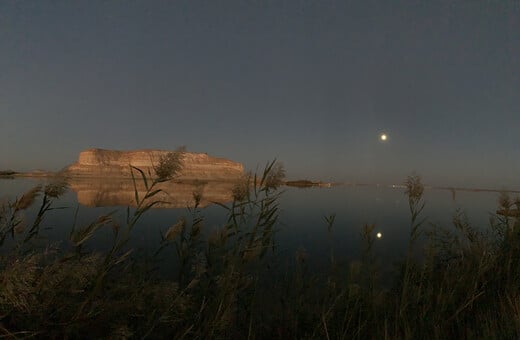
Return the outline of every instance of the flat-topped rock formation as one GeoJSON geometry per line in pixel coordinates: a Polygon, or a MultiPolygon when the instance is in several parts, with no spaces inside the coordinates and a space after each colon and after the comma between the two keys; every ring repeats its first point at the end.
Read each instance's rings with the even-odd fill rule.
{"type": "MultiPolygon", "coordinates": [[[[63,174],[70,177],[92,177],[115,178],[131,178],[131,165],[143,170],[146,175],[151,174],[154,176],[154,166],[157,166],[160,158],[170,152],[161,150],[145,150],[121,151],[98,149],[88,149],[80,153],[78,161],[64,169],[63,174]]],[[[204,153],[196,153],[187,152],[183,153],[182,169],[176,179],[181,180],[213,180],[222,181],[237,180],[242,176],[244,172],[242,164],[225,159],[212,157],[204,153]]],[[[133,172],[138,176],[140,174],[133,172]]]]}

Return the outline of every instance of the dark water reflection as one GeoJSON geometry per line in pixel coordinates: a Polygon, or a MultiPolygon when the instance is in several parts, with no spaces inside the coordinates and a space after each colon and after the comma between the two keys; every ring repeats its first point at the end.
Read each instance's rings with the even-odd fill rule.
{"type": "MultiPolygon", "coordinates": [[[[72,178],[67,180],[69,188],[76,193],[78,203],[85,206],[92,207],[121,206],[136,207],[135,192],[137,190],[138,196],[142,198],[146,195],[147,189],[143,181],[139,180],[134,183],[131,179],[101,179],[72,178]]],[[[200,207],[204,207],[214,202],[224,203],[232,200],[231,190],[233,189],[234,182],[199,182],[195,181],[186,183],[174,182],[164,182],[158,184],[153,188],[163,190],[154,195],[154,200],[162,202],[155,207],[160,208],[182,208],[194,205],[194,193],[200,194],[202,198],[199,204],[200,207]]]]}
{"type": "MultiPolygon", "coordinates": [[[[280,242],[290,249],[305,247],[311,259],[319,263],[329,251],[329,237],[323,216],[337,213],[332,234],[334,250],[337,255],[351,259],[359,258],[361,253],[361,232],[365,224],[375,224],[375,233],[380,232],[383,236],[374,242],[374,251],[387,262],[395,261],[404,255],[409,240],[410,220],[408,201],[402,188],[367,186],[340,186],[331,188],[288,189],[284,196],[282,206],[284,210],[282,219],[285,223],[280,233],[280,242]]],[[[458,208],[467,213],[470,223],[478,229],[488,228],[490,215],[496,206],[497,193],[489,192],[458,192],[454,200],[449,190],[431,190],[424,191],[425,206],[422,216],[426,218],[423,229],[428,228],[433,224],[438,226],[451,227],[453,217],[458,208]]]]}
{"type": "MultiPolygon", "coordinates": [[[[276,236],[277,251],[289,260],[293,258],[296,251],[301,250],[307,254],[310,263],[321,264],[326,262],[332,248],[338,258],[356,259],[360,257],[361,241],[361,232],[364,224],[375,224],[375,232],[382,233],[382,238],[375,241],[374,250],[387,262],[395,260],[404,254],[408,240],[410,218],[407,199],[402,188],[367,186],[339,186],[330,188],[312,188],[302,189],[285,187],[280,204],[280,219],[279,230],[276,236]],[[336,213],[336,219],[331,233],[327,233],[327,226],[323,217],[336,213]]],[[[84,179],[70,182],[70,190],[54,204],[68,209],[51,211],[43,221],[44,233],[51,241],[65,244],[73,224],[76,207],[79,207],[77,225],[84,225],[104,214],[115,210],[115,219],[124,224],[128,206],[134,206],[134,194],[132,181],[89,181],[84,179]]],[[[158,246],[163,232],[180,218],[189,214],[185,207],[193,203],[193,191],[200,190],[202,194],[202,213],[205,218],[205,232],[209,233],[225,223],[225,211],[222,207],[211,205],[210,201],[226,202],[231,199],[232,183],[197,183],[185,184],[175,183],[165,189],[170,193],[162,199],[171,202],[160,209],[154,209],[145,214],[133,231],[131,245],[145,252],[153,252],[158,246]]],[[[422,216],[427,217],[426,228],[431,223],[447,227],[451,226],[452,217],[457,209],[464,209],[473,227],[488,228],[490,214],[496,209],[497,192],[479,192],[457,191],[455,195],[450,191],[429,189],[424,192],[425,208],[422,216]]],[[[0,180],[0,199],[11,199],[43,181],[35,179],[0,180]]],[[[108,227],[96,235],[89,246],[101,249],[110,246],[113,231],[108,227]]],[[[26,219],[30,222],[38,209],[34,206],[26,212],[26,219]]],[[[140,194],[145,189],[140,187],[140,194]]]]}

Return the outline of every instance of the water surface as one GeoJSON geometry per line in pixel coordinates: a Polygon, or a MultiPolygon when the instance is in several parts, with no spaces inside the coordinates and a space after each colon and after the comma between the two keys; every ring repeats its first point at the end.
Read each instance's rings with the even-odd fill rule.
{"type": "MultiPolygon", "coordinates": [[[[304,188],[283,187],[280,202],[280,213],[276,243],[276,252],[288,259],[293,259],[296,251],[305,251],[310,263],[322,264],[327,261],[332,248],[337,258],[356,259],[360,256],[362,227],[366,224],[375,224],[375,232],[380,232],[383,236],[374,243],[374,250],[386,261],[398,260],[404,253],[409,239],[410,221],[408,202],[404,189],[380,186],[351,186],[343,185],[329,188],[304,188]],[[331,232],[328,232],[324,217],[336,213],[336,218],[331,232]]],[[[124,224],[128,208],[131,212],[135,203],[135,193],[133,183],[127,180],[82,180],[70,181],[68,191],[53,205],[67,208],[49,212],[43,222],[43,234],[52,242],[68,245],[67,239],[74,222],[79,226],[85,225],[106,213],[113,212],[116,220],[124,224]],[[78,212],[75,221],[76,208],[78,212]]],[[[187,206],[193,205],[193,191],[202,194],[201,213],[205,218],[204,227],[206,235],[226,222],[226,210],[210,202],[230,202],[232,183],[197,182],[168,184],[162,188],[168,193],[159,196],[163,202],[158,209],[152,209],[144,215],[133,231],[131,245],[141,251],[152,252],[158,247],[163,232],[183,216],[189,217],[187,206]]],[[[465,211],[472,226],[482,229],[488,227],[490,215],[495,211],[498,193],[426,189],[424,193],[425,207],[422,216],[426,218],[424,229],[433,224],[450,228],[453,216],[458,209],[465,211]]],[[[45,183],[45,179],[16,178],[0,180],[0,199],[12,199],[40,183],[45,183]]],[[[112,231],[108,227],[99,232],[89,246],[101,249],[108,247],[112,239],[112,231]]],[[[27,220],[31,222],[38,208],[36,204],[24,214],[27,220]]],[[[138,184],[138,193],[143,197],[145,189],[143,185],[138,184]]]]}

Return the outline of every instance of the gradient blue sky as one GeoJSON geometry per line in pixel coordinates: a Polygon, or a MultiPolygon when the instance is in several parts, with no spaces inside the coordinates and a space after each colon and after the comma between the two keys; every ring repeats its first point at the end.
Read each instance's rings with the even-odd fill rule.
{"type": "Polygon", "coordinates": [[[375,1],[0,1],[0,169],[27,170],[37,168],[57,170],[75,161],[79,150],[92,147],[119,149],[151,148],[172,149],[183,144],[190,150],[240,161],[250,170],[275,157],[284,162],[290,178],[304,177],[324,180],[399,183],[414,170],[428,183],[443,185],[480,186],[520,188],[520,1],[375,1]],[[377,135],[387,131],[390,140],[381,144],[377,135]]]}

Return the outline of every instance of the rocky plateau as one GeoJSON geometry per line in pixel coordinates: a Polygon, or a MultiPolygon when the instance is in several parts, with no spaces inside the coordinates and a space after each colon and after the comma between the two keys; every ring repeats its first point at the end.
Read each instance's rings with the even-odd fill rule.
{"type": "MultiPolygon", "coordinates": [[[[154,177],[154,167],[158,164],[160,157],[170,152],[161,150],[144,150],[122,151],[98,149],[88,149],[80,153],[77,162],[67,167],[62,171],[62,175],[69,177],[114,178],[131,178],[131,166],[141,169],[147,176],[154,177]]],[[[216,181],[234,181],[239,179],[243,175],[244,171],[242,164],[225,159],[212,157],[204,153],[196,153],[186,152],[183,154],[182,169],[175,179],[180,181],[187,180],[216,181]]],[[[139,175],[134,169],[134,174],[139,175]]]]}

